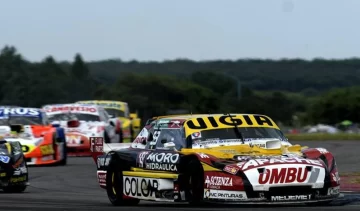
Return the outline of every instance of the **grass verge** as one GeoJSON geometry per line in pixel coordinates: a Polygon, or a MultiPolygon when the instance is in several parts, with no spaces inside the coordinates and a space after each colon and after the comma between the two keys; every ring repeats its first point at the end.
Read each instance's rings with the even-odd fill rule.
{"type": "Polygon", "coordinates": [[[290,141],[318,141],[337,140],[353,140],[360,141],[360,134],[355,134],[341,133],[335,134],[317,133],[308,133],[304,134],[286,134],[286,136],[289,140],[290,141]]]}

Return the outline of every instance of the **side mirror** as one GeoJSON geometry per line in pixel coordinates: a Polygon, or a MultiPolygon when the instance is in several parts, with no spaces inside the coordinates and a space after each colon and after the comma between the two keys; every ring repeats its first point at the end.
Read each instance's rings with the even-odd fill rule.
{"type": "Polygon", "coordinates": [[[167,148],[171,149],[175,148],[175,143],[173,142],[166,142],[168,143],[164,143],[164,147],[167,148]]]}
{"type": "Polygon", "coordinates": [[[109,124],[114,127],[115,127],[115,125],[113,121],[109,121],[109,124]]]}

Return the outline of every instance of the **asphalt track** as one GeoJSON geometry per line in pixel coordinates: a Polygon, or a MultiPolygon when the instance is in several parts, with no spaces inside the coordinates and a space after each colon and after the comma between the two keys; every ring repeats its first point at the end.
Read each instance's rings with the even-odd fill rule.
{"type": "MultiPolygon", "coordinates": [[[[30,177],[30,185],[24,193],[20,194],[10,194],[0,193],[0,210],[34,210],[38,211],[61,210],[127,210],[140,211],[144,210],[148,211],[179,210],[197,211],[204,210],[208,211],[215,210],[240,210],[244,211],[265,210],[269,211],[284,210],[305,210],[309,211],[316,210],[360,210],[360,194],[352,193],[353,194],[345,193],[344,197],[333,203],[332,206],[326,207],[283,206],[279,207],[267,206],[227,206],[221,205],[217,206],[213,205],[206,207],[191,207],[186,204],[163,204],[147,202],[142,202],[136,207],[115,207],[111,205],[107,198],[105,191],[98,186],[96,178],[96,167],[90,157],[77,158],[69,158],[68,166],[58,167],[30,167],[29,171],[30,177]]],[[[315,147],[322,147],[326,148],[334,153],[336,157],[340,172],[360,172],[359,157],[360,142],[350,141],[328,141],[324,142],[306,141],[299,144],[315,147]]]]}

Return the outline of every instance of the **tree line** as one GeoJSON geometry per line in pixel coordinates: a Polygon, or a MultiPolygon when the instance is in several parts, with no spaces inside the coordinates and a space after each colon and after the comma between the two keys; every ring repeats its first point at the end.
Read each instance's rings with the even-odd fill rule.
{"type": "Polygon", "coordinates": [[[283,60],[279,61],[265,60],[211,61],[197,62],[186,60],[181,60],[158,62],[124,62],[120,60],[109,60],[94,62],[85,62],[80,54],[76,54],[72,62],[58,62],[50,55],[40,62],[32,62],[25,60],[15,47],[7,46],[0,51],[0,105],[16,105],[34,107],[39,107],[46,104],[65,103],[92,99],[119,100],[128,102],[132,111],[137,111],[145,119],[153,116],[166,114],[170,111],[178,110],[195,113],[229,113],[233,112],[266,114],[285,125],[320,123],[334,124],[345,119],[357,122],[360,120],[360,88],[355,86],[360,83],[360,60],[355,59],[331,61],[317,59],[312,61],[294,60],[283,60]],[[237,84],[233,77],[241,81],[241,98],[237,99],[237,84]]]}

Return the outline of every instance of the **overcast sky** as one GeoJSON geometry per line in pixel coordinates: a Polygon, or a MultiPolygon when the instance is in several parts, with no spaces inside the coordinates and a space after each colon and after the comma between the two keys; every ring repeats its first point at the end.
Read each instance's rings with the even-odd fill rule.
{"type": "Polygon", "coordinates": [[[154,60],[161,61],[165,59],[187,58],[196,60],[255,58],[292,58],[296,57],[310,59],[316,57],[333,58],[356,57],[360,56],[360,0],[125,0],[0,0],[0,46],[13,45],[28,59],[34,61],[39,61],[47,55],[52,55],[58,60],[71,60],[76,52],[81,53],[86,60],[98,60],[112,58],[120,58],[124,60],[154,60]]]}

